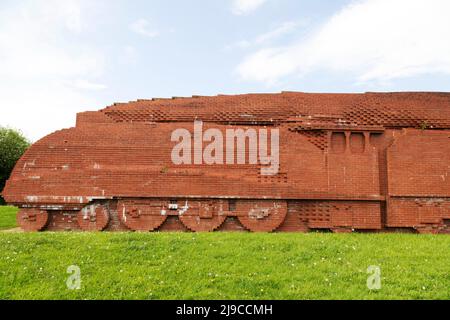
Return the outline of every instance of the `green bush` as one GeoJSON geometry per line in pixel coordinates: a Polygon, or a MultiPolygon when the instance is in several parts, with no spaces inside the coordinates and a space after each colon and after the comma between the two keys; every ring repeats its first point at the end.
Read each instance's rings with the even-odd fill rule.
{"type": "MultiPolygon", "coordinates": [[[[3,190],[6,180],[9,178],[10,174],[16,163],[25,151],[30,145],[29,141],[25,138],[21,132],[10,128],[0,127],[0,191],[3,190]]],[[[0,205],[5,203],[3,199],[0,195],[0,205]]]]}

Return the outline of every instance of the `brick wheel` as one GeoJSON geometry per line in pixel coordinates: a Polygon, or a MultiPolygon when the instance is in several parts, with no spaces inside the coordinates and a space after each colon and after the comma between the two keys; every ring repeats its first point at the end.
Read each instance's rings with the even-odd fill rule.
{"type": "Polygon", "coordinates": [[[282,224],[287,214],[287,205],[286,201],[276,200],[262,200],[260,201],[238,201],[237,205],[237,209],[239,213],[238,218],[244,227],[251,231],[258,232],[272,232],[282,224]]]}
{"type": "Polygon", "coordinates": [[[161,226],[167,217],[165,211],[161,205],[153,205],[149,203],[141,203],[130,200],[124,200],[118,202],[118,214],[121,220],[126,226],[132,230],[137,231],[151,231],[156,229],[161,226]]]}
{"type": "Polygon", "coordinates": [[[78,223],[81,229],[85,231],[101,231],[105,229],[109,222],[110,218],[108,209],[104,205],[100,204],[92,204],[85,207],[78,213],[77,218],[78,223]]]}
{"type": "Polygon", "coordinates": [[[18,211],[16,219],[18,224],[24,231],[40,231],[45,228],[48,222],[49,216],[48,212],[46,210],[42,210],[33,208],[23,208],[18,211]]]}
{"type": "Polygon", "coordinates": [[[186,212],[183,212],[183,206],[179,217],[180,221],[189,229],[196,232],[209,232],[213,231],[222,225],[227,217],[223,213],[223,203],[219,201],[220,202],[208,201],[192,201],[187,204],[187,208],[186,212]]]}

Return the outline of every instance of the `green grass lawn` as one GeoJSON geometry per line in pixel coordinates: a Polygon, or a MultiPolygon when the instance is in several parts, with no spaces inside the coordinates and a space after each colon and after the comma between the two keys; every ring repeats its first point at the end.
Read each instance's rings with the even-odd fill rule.
{"type": "Polygon", "coordinates": [[[0,299],[250,299],[450,299],[450,237],[446,235],[376,234],[276,233],[272,234],[236,233],[6,233],[0,234],[0,299]],[[81,290],[69,290],[66,285],[67,269],[71,265],[79,266],[81,273],[81,290]],[[381,267],[381,290],[369,290],[366,285],[368,274],[367,269],[371,264],[381,267]]]}
{"type": "Polygon", "coordinates": [[[16,207],[6,206],[0,206],[0,230],[9,229],[17,227],[16,220],[16,214],[18,209],[16,207]]]}

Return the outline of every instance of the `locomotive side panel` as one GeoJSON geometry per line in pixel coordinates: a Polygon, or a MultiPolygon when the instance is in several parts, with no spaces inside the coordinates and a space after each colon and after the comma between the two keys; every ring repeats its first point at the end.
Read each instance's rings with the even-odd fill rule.
{"type": "MultiPolygon", "coordinates": [[[[95,129],[83,127],[60,131],[34,144],[19,162],[4,191],[7,201],[14,204],[27,204],[38,206],[48,205],[48,209],[79,209],[94,199],[110,199],[114,197],[215,197],[299,199],[317,198],[321,199],[336,198],[346,199],[373,198],[379,197],[378,165],[377,152],[369,147],[355,153],[349,147],[342,153],[323,151],[317,148],[302,136],[280,127],[280,162],[277,173],[272,175],[261,175],[261,163],[228,164],[224,162],[220,164],[174,164],[171,155],[175,142],[171,141],[171,133],[178,128],[192,129],[192,123],[161,124],[151,125],[143,124],[96,124],[95,129]]],[[[230,128],[248,130],[250,127],[215,125],[224,134],[230,128]]],[[[194,159],[194,149],[192,149],[191,159],[194,159]]],[[[245,159],[249,159],[247,147],[245,159]]],[[[253,126],[258,131],[262,126],[253,126]]],[[[225,145],[223,152],[225,158],[225,145]]]]}
{"type": "Polygon", "coordinates": [[[334,231],[351,231],[355,229],[362,230],[378,230],[382,228],[382,216],[381,203],[377,201],[329,201],[304,200],[300,201],[288,201],[288,213],[284,222],[277,231],[301,231],[305,232],[310,230],[319,229],[328,229],[334,231]]]}
{"type": "Polygon", "coordinates": [[[331,145],[327,155],[328,159],[328,173],[327,171],[329,192],[330,198],[339,194],[344,199],[358,199],[358,198],[378,200],[380,197],[379,164],[378,153],[377,149],[370,144],[369,137],[369,132],[356,132],[347,131],[343,132],[332,132],[330,142],[331,145]],[[340,135],[345,139],[335,140],[332,138],[340,135]],[[334,147],[336,143],[340,147],[334,147]]]}
{"type": "Polygon", "coordinates": [[[446,131],[404,130],[396,139],[395,143],[388,149],[388,185],[389,189],[387,227],[413,227],[420,232],[431,232],[436,233],[446,229],[450,216],[450,133],[446,131]]]}

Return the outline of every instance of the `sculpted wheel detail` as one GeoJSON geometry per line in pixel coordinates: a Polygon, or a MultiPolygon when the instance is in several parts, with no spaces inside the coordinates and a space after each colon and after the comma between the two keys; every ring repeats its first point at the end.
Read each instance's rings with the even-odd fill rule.
{"type": "Polygon", "coordinates": [[[78,223],[81,229],[87,231],[101,231],[105,229],[108,224],[110,219],[108,209],[104,206],[100,204],[92,204],[85,207],[78,213],[77,217],[78,223]]]}
{"type": "Polygon", "coordinates": [[[179,218],[184,225],[188,228],[193,231],[200,232],[208,232],[213,231],[222,225],[226,218],[226,216],[223,209],[224,205],[222,201],[190,201],[186,202],[179,212],[180,212],[179,218]]]}
{"type": "Polygon", "coordinates": [[[260,232],[269,232],[273,231],[281,225],[285,218],[287,213],[287,205],[286,201],[272,200],[262,200],[260,201],[246,201],[238,202],[237,207],[239,213],[238,218],[242,225],[251,231],[260,232]]]}
{"type": "Polygon", "coordinates": [[[47,224],[49,216],[47,211],[38,209],[30,208],[21,208],[17,214],[17,222],[20,227],[25,231],[39,231],[43,229],[47,224]]]}
{"type": "Polygon", "coordinates": [[[129,228],[136,231],[151,231],[156,229],[167,219],[166,212],[167,212],[163,203],[159,202],[142,202],[127,200],[129,201],[118,201],[118,214],[122,222],[129,228]]]}

